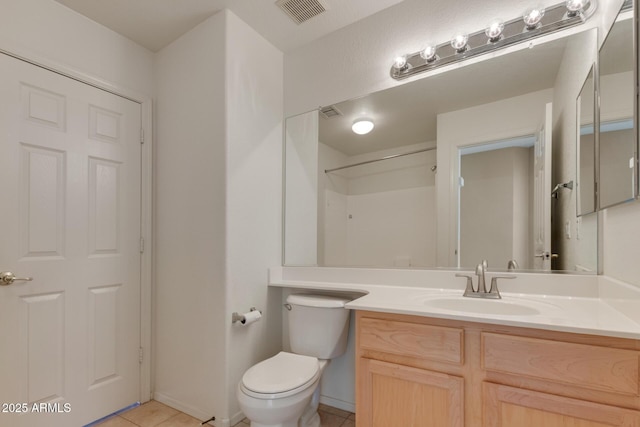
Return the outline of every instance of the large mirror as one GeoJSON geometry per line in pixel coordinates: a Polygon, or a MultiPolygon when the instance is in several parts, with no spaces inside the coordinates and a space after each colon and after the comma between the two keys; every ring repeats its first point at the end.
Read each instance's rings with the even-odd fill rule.
{"type": "Polygon", "coordinates": [[[409,268],[470,268],[486,258],[491,269],[597,271],[597,223],[586,225],[578,218],[573,183],[576,179],[577,119],[576,100],[596,58],[597,31],[593,29],[529,46],[365,96],[287,119],[285,155],[285,265],[304,265],[409,268]],[[352,124],[360,119],[372,120],[374,129],[364,136],[353,133],[352,124]],[[317,124],[318,134],[295,135],[302,123],[317,124]],[[289,192],[289,186],[307,192],[303,197],[289,192]],[[312,144],[312,148],[296,148],[295,141],[312,144]]]}
{"type": "Polygon", "coordinates": [[[577,215],[582,216],[596,212],[595,190],[596,162],[595,149],[595,119],[596,115],[595,94],[595,74],[593,65],[582,87],[576,102],[578,123],[577,150],[577,215]]]}
{"type": "Polygon", "coordinates": [[[600,100],[599,121],[599,168],[598,205],[601,209],[631,200],[637,196],[637,187],[636,154],[637,150],[636,133],[634,129],[634,103],[636,102],[634,76],[633,10],[625,10],[625,6],[631,6],[631,0],[624,4],[622,11],[618,16],[599,52],[599,96],[600,100]]]}

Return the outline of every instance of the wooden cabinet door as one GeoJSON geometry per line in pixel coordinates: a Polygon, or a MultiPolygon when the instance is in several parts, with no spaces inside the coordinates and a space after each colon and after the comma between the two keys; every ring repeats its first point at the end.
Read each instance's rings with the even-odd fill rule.
{"type": "Polygon", "coordinates": [[[464,427],[464,410],[463,397],[464,379],[450,375],[361,357],[358,361],[358,380],[356,397],[358,410],[357,427],[387,427],[391,426],[414,427],[464,427]]]}
{"type": "Polygon", "coordinates": [[[613,426],[628,427],[640,427],[640,412],[622,408],[564,397],[507,386],[489,383],[483,383],[483,411],[484,427],[540,427],[609,427],[613,426]]]}

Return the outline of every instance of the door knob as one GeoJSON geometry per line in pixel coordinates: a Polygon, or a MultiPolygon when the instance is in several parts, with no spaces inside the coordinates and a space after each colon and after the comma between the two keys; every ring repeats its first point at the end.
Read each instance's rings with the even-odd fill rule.
{"type": "Polygon", "coordinates": [[[11,272],[0,272],[0,286],[5,286],[10,285],[16,281],[32,281],[33,279],[32,277],[20,278],[15,277],[15,275],[11,272]]]}

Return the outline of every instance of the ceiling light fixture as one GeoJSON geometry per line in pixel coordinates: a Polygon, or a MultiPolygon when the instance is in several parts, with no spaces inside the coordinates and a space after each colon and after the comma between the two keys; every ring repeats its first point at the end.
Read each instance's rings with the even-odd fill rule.
{"type": "MultiPolygon", "coordinates": [[[[525,42],[532,46],[531,40],[535,38],[582,24],[592,16],[597,8],[597,0],[562,0],[562,2],[545,8],[539,7],[531,7],[522,15],[509,21],[495,20],[482,30],[467,34],[458,34],[453,39],[446,42],[429,46],[417,52],[400,56],[394,59],[390,72],[392,78],[398,80],[484,54],[525,42]],[[523,31],[523,21],[525,26],[523,31]]],[[[537,2],[541,0],[532,0],[537,2]]]]}
{"type": "Polygon", "coordinates": [[[371,120],[367,119],[358,119],[353,123],[352,127],[352,131],[357,134],[362,135],[366,134],[372,131],[374,127],[374,123],[371,120]]]}

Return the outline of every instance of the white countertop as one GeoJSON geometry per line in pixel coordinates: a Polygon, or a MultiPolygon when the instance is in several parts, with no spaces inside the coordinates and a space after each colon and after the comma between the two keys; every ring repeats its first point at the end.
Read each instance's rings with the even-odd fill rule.
{"type": "MultiPolygon", "coordinates": [[[[310,290],[349,292],[361,295],[346,305],[348,309],[365,310],[456,320],[558,331],[636,339],[640,339],[640,289],[616,281],[598,276],[515,273],[516,279],[499,282],[503,300],[488,300],[462,297],[465,283],[464,279],[456,278],[454,271],[434,271],[424,270],[415,272],[369,269],[343,269],[280,267],[270,270],[270,286],[310,290]]],[[[487,272],[487,287],[492,273],[487,272]]]]}

